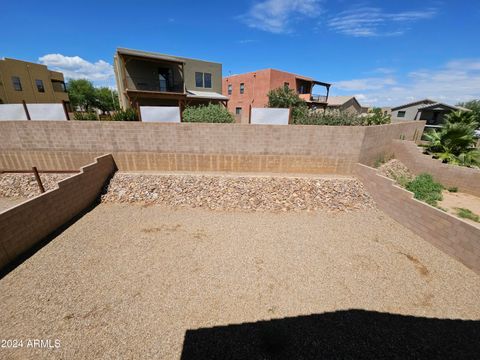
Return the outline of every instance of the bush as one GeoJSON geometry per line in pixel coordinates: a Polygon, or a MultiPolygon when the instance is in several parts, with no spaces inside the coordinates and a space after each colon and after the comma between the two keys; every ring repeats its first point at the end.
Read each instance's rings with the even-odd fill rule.
{"type": "Polygon", "coordinates": [[[458,187],[449,187],[448,190],[449,192],[453,192],[454,193],[458,192],[458,187]]]}
{"type": "Polygon", "coordinates": [[[77,120],[98,120],[97,115],[95,112],[74,112],[74,119],[77,120]]]}
{"type": "Polygon", "coordinates": [[[424,173],[419,175],[413,180],[406,184],[406,189],[414,193],[414,197],[419,200],[423,201],[433,206],[437,206],[437,201],[443,200],[442,194],[443,186],[439,183],[435,182],[430,174],[424,173]]]}
{"type": "Polygon", "coordinates": [[[215,123],[230,123],[234,122],[234,116],[224,106],[217,104],[210,104],[206,105],[202,105],[194,107],[187,106],[183,112],[182,122],[192,122],[215,123]]]}
{"type": "Polygon", "coordinates": [[[465,208],[456,208],[457,212],[457,215],[462,218],[466,218],[472,220],[476,222],[480,222],[480,216],[474,213],[470,210],[465,208]]]}
{"type": "Polygon", "coordinates": [[[129,109],[116,111],[112,116],[112,120],[117,121],[137,121],[139,120],[138,115],[136,110],[132,108],[127,108],[129,109]]]}
{"type": "Polygon", "coordinates": [[[285,86],[276,89],[270,90],[267,95],[269,100],[268,105],[269,108],[291,108],[291,116],[294,124],[295,120],[304,118],[309,115],[309,110],[307,105],[305,101],[299,97],[297,93],[293,90],[285,86]]]}
{"type": "Polygon", "coordinates": [[[353,112],[346,111],[332,110],[322,111],[324,110],[319,110],[315,111],[308,111],[300,115],[302,116],[293,117],[293,124],[310,125],[320,125],[343,126],[360,126],[377,125],[390,123],[390,117],[378,111],[374,111],[367,114],[357,114],[353,112]]]}

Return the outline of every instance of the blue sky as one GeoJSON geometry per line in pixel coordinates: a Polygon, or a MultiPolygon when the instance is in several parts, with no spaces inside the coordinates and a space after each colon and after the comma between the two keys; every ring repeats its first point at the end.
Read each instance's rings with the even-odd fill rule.
{"type": "Polygon", "coordinates": [[[318,80],[333,83],[332,91],[334,95],[356,95],[362,103],[377,106],[399,104],[419,98],[428,97],[451,103],[480,97],[480,48],[477,43],[480,32],[480,4],[477,0],[447,1],[426,0],[418,1],[249,0],[232,2],[220,1],[76,1],[7,1],[3,3],[0,18],[1,28],[0,57],[9,57],[42,63],[64,72],[67,77],[87,77],[99,85],[115,86],[111,62],[116,47],[126,47],[222,62],[224,75],[239,73],[271,67],[313,77],[318,80]]]}

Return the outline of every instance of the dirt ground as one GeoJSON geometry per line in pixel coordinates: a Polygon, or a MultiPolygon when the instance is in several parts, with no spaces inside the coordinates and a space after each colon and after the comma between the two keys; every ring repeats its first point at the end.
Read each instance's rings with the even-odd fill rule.
{"type": "Polygon", "coordinates": [[[212,211],[196,209],[171,210],[157,205],[152,206],[101,204],[84,216],[0,281],[0,333],[4,339],[47,339],[60,341],[60,349],[0,349],[0,358],[25,359],[105,359],[135,359],[139,358],[180,359],[186,330],[348,309],[360,309],[423,317],[480,319],[480,277],[377,210],[362,210],[345,213],[304,212],[298,213],[253,213],[212,211]]]}
{"type": "MultiPolygon", "coordinates": [[[[447,191],[443,191],[443,200],[438,203],[439,206],[446,210],[450,213],[456,215],[457,213],[456,208],[465,208],[471,210],[474,214],[480,215],[480,198],[476,196],[465,193],[457,192],[456,193],[447,191]]],[[[471,224],[480,228],[480,223],[474,221],[469,219],[461,218],[465,221],[471,224]]]]}
{"type": "Polygon", "coordinates": [[[18,197],[14,198],[0,197],[0,212],[1,212],[8,209],[9,208],[21,203],[22,202],[26,200],[26,198],[20,198],[18,197]]]}

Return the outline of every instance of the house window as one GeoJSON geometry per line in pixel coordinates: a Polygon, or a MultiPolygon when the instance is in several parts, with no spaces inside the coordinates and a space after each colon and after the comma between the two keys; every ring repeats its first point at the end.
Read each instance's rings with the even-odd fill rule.
{"type": "Polygon", "coordinates": [[[229,84],[228,87],[228,95],[232,95],[232,89],[233,91],[232,84],[229,84]]]}
{"type": "Polygon", "coordinates": [[[204,87],[207,88],[212,88],[212,74],[210,73],[204,73],[204,87]]]}
{"type": "Polygon", "coordinates": [[[21,83],[20,78],[16,76],[12,76],[12,81],[13,87],[15,91],[22,91],[22,87],[21,83]]]}
{"type": "Polygon", "coordinates": [[[242,108],[240,107],[236,107],[235,112],[236,115],[241,115],[242,112],[242,108]]]}
{"type": "Polygon", "coordinates": [[[241,83],[240,86],[240,94],[244,94],[244,83],[241,83]]]}
{"type": "Polygon", "coordinates": [[[195,72],[195,77],[196,87],[204,87],[203,78],[203,73],[201,72],[195,72]]]}
{"type": "Polygon", "coordinates": [[[406,111],[398,111],[397,117],[400,118],[404,118],[406,113],[406,111]]]}
{"type": "Polygon", "coordinates": [[[40,92],[44,93],[45,91],[44,85],[42,80],[37,80],[39,79],[35,80],[36,85],[38,92],[40,92]]]}
{"type": "Polygon", "coordinates": [[[289,89],[289,82],[284,82],[284,87],[285,89],[289,89]]]}

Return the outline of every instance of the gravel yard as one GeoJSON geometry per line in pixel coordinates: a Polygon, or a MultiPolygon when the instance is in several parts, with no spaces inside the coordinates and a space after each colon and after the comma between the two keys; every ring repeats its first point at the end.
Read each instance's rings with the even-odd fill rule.
{"type": "Polygon", "coordinates": [[[183,174],[168,175],[164,174],[140,174],[116,173],[110,182],[107,193],[101,197],[104,203],[128,203],[161,204],[177,208],[185,207],[192,208],[205,208],[213,210],[276,211],[307,210],[314,211],[320,209],[328,211],[344,211],[373,208],[374,204],[370,196],[365,190],[362,184],[356,178],[337,176],[312,176],[306,177],[282,176],[278,175],[274,176],[207,175],[183,174]]]}
{"type": "Polygon", "coordinates": [[[367,209],[345,212],[279,212],[212,211],[203,209],[172,209],[157,205],[101,204],[80,219],[24,263],[0,280],[0,333],[3,339],[60,339],[61,349],[0,349],[0,357],[13,359],[98,358],[122,359],[139,358],[180,359],[185,332],[192,329],[354,308],[425,317],[480,319],[480,277],[375,209],[367,209]]]}

